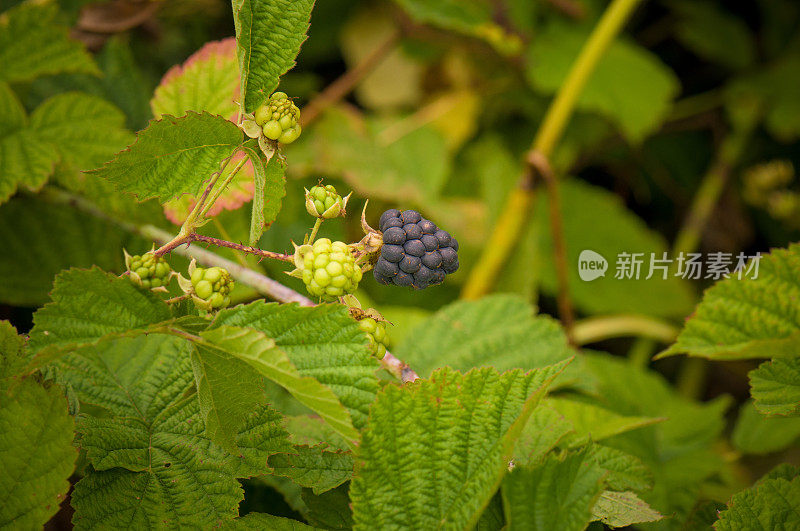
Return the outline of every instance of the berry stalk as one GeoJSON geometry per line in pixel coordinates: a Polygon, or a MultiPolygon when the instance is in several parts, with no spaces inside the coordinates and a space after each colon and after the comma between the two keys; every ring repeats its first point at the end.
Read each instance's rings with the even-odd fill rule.
{"type": "Polygon", "coordinates": [[[581,92],[602,56],[619,33],[640,0],[613,0],[604,13],[573,64],[570,71],[551,104],[533,142],[524,173],[516,189],[511,192],[499,218],[478,261],[472,269],[462,292],[462,297],[466,299],[478,298],[489,291],[512,252],[530,216],[535,194],[533,183],[536,169],[530,164],[530,159],[540,157],[549,160],[569,121],[581,92]]]}

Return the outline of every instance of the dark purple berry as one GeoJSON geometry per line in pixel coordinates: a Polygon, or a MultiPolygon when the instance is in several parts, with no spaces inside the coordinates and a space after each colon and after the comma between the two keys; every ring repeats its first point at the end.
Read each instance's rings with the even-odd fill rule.
{"type": "Polygon", "coordinates": [[[421,259],[414,256],[409,256],[407,255],[400,261],[399,266],[400,270],[406,273],[412,274],[417,272],[421,266],[421,259]]]}
{"type": "Polygon", "coordinates": [[[438,268],[442,262],[442,257],[438,251],[434,251],[430,252],[426,252],[422,258],[422,262],[427,268],[434,269],[438,268]]]}
{"type": "Polygon", "coordinates": [[[398,227],[390,227],[385,230],[383,234],[383,242],[389,244],[403,245],[406,240],[406,233],[402,228],[398,227]]]}
{"type": "Polygon", "coordinates": [[[390,228],[395,227],[402,227],[404,224],[402,220],[398,217],[399,218],[390,218],[385,221],[381,226],[381,231],[385,231],[390,228]]]}
{"type": "Polygon", "coordinates": [[[380,218],[379,225],[381,231],[383,231],[387,228],[386,223],[389,219],[398,218],[400,215],[400,211],[396,209],[389,209],[382,214],[380,218]]]}
{"type": "Polygon", "coordinates": [[[409,240],[404,245],[405,254],[417,257],[421,257],[425,254],[426,250],[425,246],[422,241],[418,240],[409,240]]]}
{"type": "Polygon", "coordinates": [[[450,234],[443,230],[439,230],[434,234],[439,243],[440,247],[445,247],[450,245],[451,239],[450,234]]]}
{"type": "Polygon", "coordinates": [[[435,274],[435,280],[431,283],[434,284],[438,284],[442,283],[445,278],[446,274],[444,270],[440,269],[438,269],[434,272],[435,274]]]}
{"type": "Polygon", "coordinates": [[[396,285],[401,286],[411,286],[413,283],[413,276],[402,272],[400,272],[393,280],[396,285]]]}
{"type": "Polygon", "coordinates": [[[438,239],[434,236],[430,234],[423,234],[420,240],[424,245],[427,251],[433,251],[439,248],[439,244],[438,239]]]}
{"type": "Polygon", "coordinates": [[[431,221],[426,219],[422,219],[417,225],[422,229],[423,233],[431,235],[435,234],[437,230],[437,226],[431,221]]]}
{"type": "Polygon", "coordinates": [[[451,274],[455,272],[458,268],[459,266],[459,262],[456,258],[456,262],[449,264],[443,264],[443,269],[447,274],[451,274]]]}
{"type": "Polygon", "coordinates": [[[402,246],[389,244],[384,244],[381,248],[381,257],[390,262],[398,263],[403,259],[404,255],[404,251],[402,246]]]}
{"type": "Polygon", "coordinates": [[[406,240],[419,239],[422,235],[422,231],[417,224],[407,224],[402,227],[406,234],[406,240]]]}
{"type": "Polygon", "coordinates": [[[445,247],[441,249],[440,248],[439,252],[441,256],[443,264],[447,265],[455,263],[458,259],[458,256],[455,250],[451,247],[445,247]]]}
{"type": "Polygon", "coordinates": [[[390,285],[393,284],[393,279],[384,276],[379,274],[376,270],[373,270],[373,275],[375,279],[378,283],[386,285],[390,285]]]}
{"type": "Polygon", "coordinates": [[[419,212],[412,210],[407,210],[402,212],[401,217],[405,224],[416,224],[423,218],[419,212]]]}
{"type": "Polygon", "coordinates": [[[398,273],[399,269],[397,263],[390,262],[382,258],[380,258],[374,268],[375,273],[383,276],[389,278],[394,277],[398,273]]]}
{"type": "Polygon", "coordinates": [[[451,238],[451,242],[450,246],[456,251],[458,251],[459,247],[458,241],[454,238],[451,238]]]}
{"type": "Polygon", "coordinates": [[[436,276],[433,270],[423,265],[414,275],[414,281],[415,285],[419,285],[423,283],[427,285],[434,280],[436,276]]]}

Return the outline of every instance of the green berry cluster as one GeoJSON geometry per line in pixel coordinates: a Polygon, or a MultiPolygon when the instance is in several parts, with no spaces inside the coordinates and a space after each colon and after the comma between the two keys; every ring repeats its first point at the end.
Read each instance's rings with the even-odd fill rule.
{"type": "Polygon", "coordinates": [[[168,284],[171,272],[169,264],[161,257],[155,256],[151,251],[142,255],[129,256],[126,260],[129,272],[136,274],[130,276],[134,281],[147,289],[160,287],[168,284]]]}
{"type": "Polygon", "coordinates": [[[194,291],[194,295],[206,302],[214,309],[218,309],[228,306],[230,303],[229,295],[233,288],[234,283],[228,271],[220,267],[212,267],[208,268],[196,268],[191,273],[191,283],[194,291]]]}
{"type": "Polygon", "coordinates": [[[339,297],[355,291],[362,277],[362,271],[355,261],[348,246],[343,241],[332,242],[327,238],[321,238],[313,243],[303,255],[302,279],[309,293],[313,296],[318,297],[324,301],[334,301],[339,297]]]}
{"type": "Polygon", "coordinates": [[[282,92],[274,92],[269,99],[255,111],[255,121],[261,127],[265,137],[287,145],[295,140],[301,135],[301,128],[299,124],[300,112],[298,107],[282,92]]]}
{"type": "Polygon", "coordinates": [[[345,207],[344,200],[337,192],[334,186],[321,184],[311,188],[306,193],[306,208],[310,215],[320,218],[329,219],[335,218],[341,214],[345,207]]]}
{"type": "Polygon", "coordinates": [[[380,358],[384,356],[387,350],[386,345],[387,338],[386,323],[370,317],[366,317],[358,321],[359,328],[366,333],[369,341],[369,347],[371,352],[380,358]]]}

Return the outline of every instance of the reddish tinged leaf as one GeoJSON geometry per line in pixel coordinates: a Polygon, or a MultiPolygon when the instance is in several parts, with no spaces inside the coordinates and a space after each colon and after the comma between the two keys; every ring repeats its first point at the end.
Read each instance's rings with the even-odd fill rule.
{"type": "Polygon", "coordinates": [[[187,59],[183,64],[174,66],[165,74],[156,90],[150,103],[154,115],[169,114],[180,116],[188,111],[200,112],[205,111],[224,116],[235,122],[237,116],[238,106],[236,102],[240,89],[239,71],[237,62],[235,39],[230,38],[225,40],[209,42],[187,59]]]}
{"type": "MultiPolygon", "coordinates": [[[[235,123],[239,108],[236,101],[240,91],[240,78],[234,38],[208,42],[183,63],[172,67],[163,77],[150,103],[154,115],[169,114],[180,116],[189,111],[201,112],[205,111],[225,117],[235,123]]],[[[217,215],[224,210],[236,210],[252,199],[254,191],[253,168],[251,163],[247,162],[208,212],[211,217],[217,215]]],[[[166,217],[175,224],[182,224],[196,203],[196,195],[185,195],[166,202],[163,207],[166,217]]],[[[240,153],[233,157],[226,171],[230,171],[244,155],[240,153]]],[[[220,177],[219,182],[224,181],[226,173],[220,177]]]]}

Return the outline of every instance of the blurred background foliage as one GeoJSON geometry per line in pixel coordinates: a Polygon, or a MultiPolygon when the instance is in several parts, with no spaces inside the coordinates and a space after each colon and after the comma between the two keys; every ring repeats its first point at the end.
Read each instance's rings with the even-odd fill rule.
{"type": "MultiPolygon", "coordinates": [[[[321,108],[298,141],[284,149],[288,165],[287,193],[278,219],[259,242],[262,248],[287,252],[309,227],[301,190],[323,178],[341,191],[354,190],[348,219],[325,223],[325,235],[354,242],[360,238],[358,215],[369,198],[368,219],[373,222],[386,207],[415,208],[455,235],[461,243],[461,269],[441,286],[415,293],[364,281],[358,297],[393,321],[392,341],[415,367],[434,367],[439,353],[408,350],[407,335],[425,317],[456,300],[509,194],[513,193],[523,169],[523,158],[550,103],[607,2],[597,0],[320,0],[314,9],[309,36],[292,71],[284,76],[280,87],[303,107],[334,81],[370,64],[344,100],[321,108]]],[[[724,186],[693,251],[755,254],[796,241],[800,230],[800,191],[794,170],[800,165],[800,4],[793,0],[722,1],[656,0],[643,3],[598,65],[580,97],[577,108],[551,160],[561,182],[562,215],[569,263],[575,265],[579,251],[590,248],[610,259],[622,251],[660,254],[671,248],[710,173],[724,186]]],[[[53,23],[87,46],[98,68],[10,81],[28,114],[51,96],[75,90],[102,98],[119,109],[126,131],[137,132],[153,117],[150,102],[163,75],[207,43],[234,35],[230,4],[222,0],[114,1],[61,0],[53,23]]],[[[747,373],[757,362],[714,363],[695,385],[685,385],[685,359],[672,358],[648,364],[692,398],[707,400],[729,395],[702,407],[677,401],[670,407],[699,433],[642,430],[610,441],[653,466],[659,497],[680,498],[674,487],[702,482],[708,498],[722,499],[781,460],[797,460],[798,423],[760,418],[748,402],[747,373]],[[737,451],[750,456],[728,467],[737,451]],[[731,434],[730,443],[717,438],[723,432],[731,434]],[[767,443],[753,434],[770,434],[767,443]]],[[[11,319],[21,332],[29,330],[31,312],[46,301],[54,274],[65,267],[95,264],[120,273],[123,268],[121,246],[139,254],[151,245],[117,226],[22,191],[0,208],[0,237],[6,252],[0,263],[0,318],[11,319]]],[[[584,284],[570,266],[569,284],[578,319],[609,314],[637,314],[677,328],[690,313],[710,280],[615,280],[612,275],[584,284]]],[[[617,413],[664,416],[662,405],[676,393],[661,376],[641,369],[662,343],[617,337],[589,345],[619,357],[640,351],[638,368],[603,354],[587,355],[592,392],[602,394],[617,413]]],[[[516,294],[555,316],[556,277],[545,195],[540,193],[523,234],[496,281],[496,290],[516,294]]],[[[100,164],[134,137],[126,132],[97,160],[58,164],[50,183],[81,194],[128,223],[149,223],[174,231],[159,205],[114,195],[109,184],[77,172],[100,164]]],[[[250,208],[222,212],[206,232],[235,241],[247,241],[250,208]]],[[[221,254],[250,264],[302,292],[302,285],[278,267],[221,250],[221,254]]],[[[695,496],[656,504],[662,512],[692,510],[695,496]]],[[[260,500],[274,491],[250,484],[246,503],[257,509],[260,500]]],[[[233,295],[240,303],[258,296],[241,285],[233,295]]],[[[286,507],[287,514],[301,505],[299,489],[286,507]]],[[[1,0],[0,12],[22,2],[1,0]]],[[[524,309],[505,320],[528,319],[524,309]]],[[[175,255],[173,268],[185,267],[175,255]]]]}

